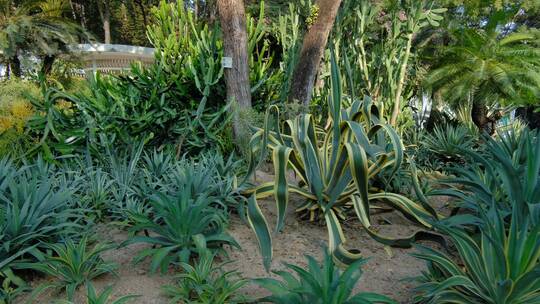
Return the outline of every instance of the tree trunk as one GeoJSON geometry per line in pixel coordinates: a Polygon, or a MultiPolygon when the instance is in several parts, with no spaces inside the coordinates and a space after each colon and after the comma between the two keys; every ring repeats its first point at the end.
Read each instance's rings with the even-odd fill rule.
{"type": "Polygon", "coordinates": [[[316,4],[318,7],[318,15],[306,34],[305,34],[299,60],[293,74],[292,78],[291,91],[289,97],[290,101],[297,101],[306,106],[308,106],[311,99],[315,80],[318,73],[320,62],[327,44],[328,38],[332,28],[339,8],[342,0],[318,0],[316,4]]]}
{"type": "Polygon", "coordinates": [[[110,20],[110,16],[109,5],[107,4],[105,4],[105,8],[103,24],[104,34],[104,38],[105,44],[109,44],[111,43],[111,39],[110,20]]]}
{"type": "Polygon", "coordinates": [[[111,42],[110,18],[110,7],[108,1],[109,0],[98,0],[98,10],[102,21],[104,33],[104,43],[106,44],[110,44],[111,42]]]}
{"type": "Polygon", "coordinates": [[[488,110],[484,103],[480,102],[474,101],[472,105],[471,114],[472,119],[473,123],[477,126],[480,131],[481,132],[485,130],[489,122],[489,119],[487,115],[488,114],[488,110]]]}
{"type": "Polygon", "coordinates": [[[11,72],[14,75],[12,76],[19,77],[19,79],[22,75],[21,63],[17,55],[15,55],[15,56],[9,59],[9,64],[11,72]]]}
{"type": "Polygon", "coordinates": [[[229,102],[232,101],[237,103],[238,107],[235,112],[234,123],[234,135],[237,140],[242,140],[248,130],[244,130],[240,121],[240,111],[251,108],[251,90],[249,76],[249,67],[247,50],[248,39],[247,34],[245,10],[243,0],[217,0],[217,6],[222,28],[224,44],[224,57],[228,57],[232,58],[232,68],[226,68],[224,72],[227,91],[227,98],[229,102]]]}
{"type": "Polygon", "coordinates": [[[148,25],[148,20],[147,13],[145,7],[145,6],[142,0],[139,0],[135,1],[138,5],[140,9],[143,19],[144,28],[146,31],[146,29],[148,25]]]}
{"type": "Polygon", "coordinates": [[[45,55],[42,60],[42,64],[41,73],[45,76],[46,76],[50,75],[54,63],[56,58],[56,56],[52,55],[45,55]]]}
{"type": "Polygon", "coordinates": [[[71,0],[69,0],[70,7],[72,14],[73,19],[76,23],[77,19],[77,18],[74,5],[73,6],[73,1],[71,0]]]}

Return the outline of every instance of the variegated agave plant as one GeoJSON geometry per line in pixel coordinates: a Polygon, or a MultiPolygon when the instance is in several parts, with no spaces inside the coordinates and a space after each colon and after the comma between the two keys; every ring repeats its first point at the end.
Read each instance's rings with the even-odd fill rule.
{"type": "MultiPolygon", "coordinates": [[[[328,102],[330,116],[325,128],[317,125],[313,116],[309,114],[302,114],[291,120],[286,121],[282,131],[277,122],[270,128],[270,112],[274,110],[279,117],[277,107],[270,108],[267,115],[265,128],[258,130],[251,140],[253,154],[265,155],[267,148],[271,150],[276,180],[262,184],[251,190],[252,196],[248,205],[248,221],[256,233],[263,256],[265,267],[269,268],[272,255],[272,242],[266,219],[257,204],[257,199],[274,196],[277,204],[277,220],[276,231],[280,231],[283,226],[290,192],[298,194],[307,200],[297,211],[308,214],[310,219],[320,218],[326,222],[329,234],[329,248],[335,258],[343,263],[348,264],[361,258],[360,254],[345,248],[345,239],[339,220],[345,218],[354,211],[360,221],[372,237],[388,245],[406,247],[417,238],[417,233],[405,238],[395,239],[380,235],[372,228],[370,211],[375,203],[381,203],[396,209],[415,222],[425,227],[430,228],[429,218],[437,218],[437,213],[424,201],[417,203],[400,194],[384,192],[374,186],[373,181],[383,170],[392,175],[401,166],[403,159],[403,148],[401,140],[393,128],[382,121],[378,114],[378,109],[370,98],[355,102],[346,110],[341,109],[342,96],[340,85],[340,78],[334,58],[332,58],[332,93],[328,102]],[[293,170],[299,179],[298,183],[287,178],[289,169],[293,170]]],[[[253,164],[250,171],[255,170],[253,164]]]]}

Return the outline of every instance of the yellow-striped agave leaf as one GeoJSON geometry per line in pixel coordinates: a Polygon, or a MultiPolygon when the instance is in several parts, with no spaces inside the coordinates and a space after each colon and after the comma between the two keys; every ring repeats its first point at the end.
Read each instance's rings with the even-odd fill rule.
{"type": "Polygon", "coordinates": [[[255,234],[258,240],[260,250],[262,254],[264,267],[269,271],[271,263],[272,257],[272,238],[268,226],[267,222],[258,205],[254,196],[251,196],[248,202],[248,217],[248,221],[251,227],[255,232],[255,234]]]}
{"type": "MultiPolygon", "coordinates": [[[[375,187],[375,182],[383,171],[388,181],[403,163],[403,145],[398,135],[393,128],[381,121],[378,109],[370,98],[353,101],[348,109],[341,111],[341,88],[333,87],[341,84],[332,55],[332,93],[328,100],[329,117],[318,126],[313,116],[309,114],[302,114],[293,119],[285,121],[282,128],[277,120],[271,125],[267,119],[264,130],[258,130],[252,142],[266,147],[251,150],[256,151],[271,150],[274,169],[274,181],[265,183],[245,193],[252,194],[248,209],[251,224],[257,234],[265,260],[265,265],[269,265],[268,259],[271,255],[271,239],[266,221],[255,200],[274,195],[277,206],[276,232],[283,228],[290,192],[304,199],[296,209],[301,217],[326,223],[329,236],[329,248],[337,261],[347,264],[362,258],[358,250],[350,250],[346,248],[346,242],[340,222],[355,214],[372,237],[383,243],[396,246],[410,246],[413,241],[424,236],[422,231],[406,237],[394,238],[379,235],[372,227],[370,210],[374,207],[379,208],[381,204],[392,207],[414,222],[426,228],[431,228],[430,219],[438,216],[426,202],[417,203],[399,194],[383,192],[375,187]],[[295,173],[295,178],[290,177],[291,171],[295,173]]],[[[270,111],[278,112],[274,106],[270,111]]]]}

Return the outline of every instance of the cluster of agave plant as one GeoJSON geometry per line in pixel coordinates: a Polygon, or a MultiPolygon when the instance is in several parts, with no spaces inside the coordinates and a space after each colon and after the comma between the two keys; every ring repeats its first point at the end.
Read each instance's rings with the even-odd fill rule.
{"type": "Polygon", "coordinates": [[[265,128],[257,131],[251,140],[252,153],[265,155],[267,149],[271,150],[275,173],[275,180],[261,185],[249,191],[253,193],[248,206],[248,216],[250,224],[256,232],[267,268],[270,264],[272,241],[266,219],[257,205],[256,199],[274,195],[278,211],[276,232],[283,228],[290,192],[304,197],[306,201],[295,210],[311,220],[321,219],[326,223],[329,235],[329,248],[334,258],[346,264],[362,258],[362,255],[345,247],[346,241],[339,221],[354,213],[365,229],[372,237],[388,245],[406,247],[420,236],[421,231],[404,238],[393,238],[381,235],[372,227],[371,209],[377,206],[385,205],[396,209],[414,222],[427,229],[431,228],[431,219],[438,219],[440,215],[424,200],[416,202],[401,194],[388,192],[380,185],[388,182],[402,165],[404,158],[404,150],[403,145],[396,131],[383,120],[374,101],[367,97],[362,100],[354,100],[347,109],[342,109],[343,98],[341,90],[341,81],[335,58],[332,56],[332,93],[328,99],[329,116],[325,126],[318,125],[311,114],[302,114],[293,119],[285,121],[282,131],[279,125],[279,112],[277,107],[270,108],[267,114],[265,128]],[[288,180],[288,169],[294,170],[298,180],[288,180]],[[269,117],[274,110],[277,123],[271,124],[269,117]],[[380,179],[384,172],[386,180],[380,179]]]}
{"type": "MultiPolygon", "coordinates": [[[[112,288],[97,292],[90,281],[101,275],[114,273],[117,266],[102,259],[103,251],[136,243],[151,244],[134,258],[134,262],[150,259],[150,272],[165,272],[172,268],[181,270],[178,280],[163,290],[175,301],[203,303],[235,303],[252,301],[237,295],[248,281],[218,265],[216,261],[224,246],[240,247],[227,231],[230,214],[236,212],[252,227],[259,242],[265,267],[269,268],[272,256],[272,231],[257,201],[273,195],[277,206],[276,232],[283,229],[291,194],[303,198],[295,210],[301,219],[324,222],[328,229],[328,245],[322,265],[309,256],[307,270],[294,265],[286,265],[291,272],[276,272],[283,280],[262,278],[254,281],[270,291],[272,295],[258,301],[276,303],[394,303],[391,299],[375,294],[353,294],[352,289],[360,277],[365,258],[358,250],[348,248],[342,222],[355,217],[371,237],[387,245],[407,247],[425,236],[447,235],[455,249],[454,256],[420,245],[415,256],[427,262],[427,270],[419,277],[414,299],[415,303],[540,303],[540,141],[537,133],[523,128],[506,130],[478,142],[462,127],[439,128],[420,142],[420,146],[447,162],[445,169],[449,177],[438,181],[431,191],[423,193],[413,164],[409,176],[417,198],[387,190],[407,165],[407,152],[398,133],[386,123],[378,102],[367,97],[359,100],[345,96],[341,91],[342,81],[336,61],[332,53],[331,91],[328,97],[328,117],[318,118],[310,114],[302,114],[282,122],[277,107],[268,109],[264,128],[255,130],[251,143],[251,161],[245,173],[241,161],[222,157],[219,153],[205,154],[189,159],[175,157],[175,151],[145,151],[143,142],[122,150],[104,136],[100,137],[101,153],[87,151],[82,157],[66,157],[49,162],[39,157],[33,161],[0,159],[0,303],[14,303],[17,296],[30,288],[19,274],[24,270],[36,272],[55,278],[53,283],[40,286],[29,295],[32,300],[48,287],[65,291],[67,301],[73,303],[77,289],[86,286],[88,303],[108,303],[112,288]],[[373,208],[398,211],[420,228],[409,237],[397,238],[380,234],[374,227],[373,208]],[[89,237],[95,224],[109,220],[129,230],[129,237],[121,244],[101,244],[89,237]],[[272,154],[274,180],[253,186],[250,177],[269,150],[272,154]],[[451,216],[443,217],[429,204],[432,198],[440,195],[453,197],[451,216]]],[[[123,303],[134,298],[128,295],[112,303],[123,303]]]]}
{"type": "MultiPolygon", "coordinates": [[[[265,217],[258,205],[257,199],[274,196],[277,207],[276,233],[282,230],[290,193],[305,199],[297,207],[296,212],[311,220],[319,219],[325,222],[329,233],[329,252],[335,262],[351,266],[364,258],[358,251],[348,250],[340,221],[354,215],[371,236],[378,241],[392,246],[409,246],[426,233],[416,233],[407,238],[395,239],[380,235],[372,229],[371,209],[381,204],[391,206],[425,230],[448,236],[456,250],[457,258],[419,244],[415,256],[426,261],[429,268],[418,279],[414,303],[540,303],[540,141],[537,132],[521,128],[502,131],[495,137],[483,136],[481,148],[475,147],[467,130],[452,127],[440,128],[423,142],[424,147],[437,154],[448,152],[458,161],[446,168],[451,176],[431,183],[437,184],[437,189],[423,194],[413,162],[410,177],[417,199],[412,200],[400,194],[387,192],[381,185],[389,181],[402,165],[404,155],[402,143],[396,132],[383,121],[374,102],[369,98],[359,101],[353,101],[347,109],[341,109],[343,98],[340,87],[341,83],[335,61],[332,56],[332,91],[328,103],[330,116],[324,125],[318,125],[311,114],[303,114],[280,125],[278,110],[272,107],[268,112],[264,128],[257,130],[251,141],[253,154],[266,156],[267,150],[271,151],[276,180],[264,183],[247,191],[251,196],[247,208],[248,220],[258,239],[265,266],[269,268],[272,257],[272,236],[265,217]],[[438,214],[429,202],[435,196],[448,196],[454,198],[452,214],[446,218],[438,214]],[[275,123],[270,120],[270,111],[274,111],[275,123]],[[463,169],[462,160],[467,159],[469,165],[463,169]],[[291,178],[290,171],[295,172],[295,178],[291,178]]],[[[257,158],[253,157],[250,172],[256,168],[257,158]]],[[[272,287],[280,286],[272,280],[272,287]]]]}
{"type": "MultiPolygon", "coordinates": [[[[375,206],[391,206],[419,225],[420,229],[448,236],[456,250],[453,255],[420,245],[414,256],[427,262],[428,267],[417,280],[414,303],[540,303],[540,201],[540,142],[537,131],[511,130],[483,140],[483,149],[450,146],[453,150],[473,161],[471,166],[448,168],[452,175],[439,183],[434,191],[423,194],[413,173],[413,184],[418,190],[416,199],[385,191],[384,185],[403,164],[405,153],[399,136],[380,117],[374,102],[368,98],[352,102],[347,109],[340,109],[341,98],[339,74],[333,76],[335,88],[330,98],[330,116],[325,127],[318,127],[313,116],[304,114],[285,122],[285,131],[269,128],[258,130],[252,140],[253,152],[263,156],[266,149],[271,150],[276,180],[254,186],[239,180],[241,163],[218,155],[202,155],[195,159],[174,159],[174,153],[144,151],[142,143],[125,152],[108,145],[103,157],[89,160],[65,159],[52,164],[39,159],[32,163],[14,163],[6,158],[0,161],[0,277],[0,303],[16,303],[17,296],[30,289],[19,274],[23,270],[42,273],[56,279],[51,283],[39,286],[29,295],[30,301],[49,288],[66,292],[66,303],[74,302],[77,288],[86,287],[88,303],[127,303],[135,296],[127,296],[112,300],[112,286],[98,293],[90,282],[99,275],[114,274],[117,266],[104,260],[101,255],[104,251],[139,242],[153,245],[139,253],[134,262],[150,259],[150,272],[180,269],[180,275],[174,283],[164,288],[164,293],[177,302],[210,303],[241,303],[254,301],[241,295],[242,288],[249,282],[216,262],[224,245],[238,246],[236,241],[226,232],[230,213],[237,212],[253,227],[259,240],[267,267],[271,257],[271,233],[256,200],[273,195],[278,206],[277,229],[282,229],[291,192],[305,199],[297,208],[298,214],[308,219],[326,222],[329,233],[328,245],[322,265],[309,256],[307,270],[295,265],[285,265],[290,270],[275,272],[282,280],[263,278],[253,281],[269,291],[271,295],[256,301],[275,303],[396,303],[383,295],[351,292],[361,276],[361,266],[367,261],[359,252],[348,249],[340,221],[354,215],[371,236],[384,243],[396,246],[409,246],[424,233],[401,239],[380,235],[373,229],[371,208],[375,206]],[[111,220],[130,230],[130,237],[122,244],[101,244],[88,237],[95,222],[111,220]],[[453,196],[453,213],[443,218],[428,204],[433,196],[453,196]],[[290,179],[289,169],[296,173],[296,180],[290,179]]],[[[456,137],[441,131],[439,136],[456,137]]],[[[272,122],[267,114],[267,127],[272,122]]]]}
{"type": "Polygon", "coordinates": [[[237,244],[226,232],[229,214],[242,198],[237,191],[236,173],[240,163],[231,158],[225,159],[219,155],[202,155],[196,159],[175,159],[171,153],[151,151],[145,152],[142,143],[125,152],[107,145],[107,154],[99,158],[84,160],[77,158],[58,159],[56,164],[46,162],[39,157],[35,163],[20,162],[15,163],[7,158],[0,160],[0,238],[2,245],[0,249],[0,278],[3,283],[0,289],[0,303],[13,303],[16,297],[30,288],[19,274],[24,270],[57,278],[54,283],[40,286],[33,293],[29,302],[46,289],[64,290],[68,301],[73,301],[75,291],[79,286],[87,285],[90,303],[94,303],[91,299],[103,299],[95,303],[105,303],[111,292],[107,290],[98,295],[91,285],[91,279],[104,274],[113,273],[116,266],[103,260],[100,255],[105,251],[139,242],[149,243],[154,246],[148,250],[142,250],[134,263],[151,256],[151,271],[166,270],[168,266],[190,261],[196,255],[201,244],[213,252],[220,249],[224,244],[237,244]],[[122,227],[128,227],[132,235],[122,244],[100,244],[90,237],[97,222],[111,222],[122,227]],[[152,236],[141,236],[142,232],[152,232],[152,236]]]}
{"type": "Polygon", "coordinates": [[[1,159],[0,167],[0,304],[16,303],[16,297],[30,289],[20,274],[23,270],[44,274],[55,279],[52,283],[39,286],[29,296],[31,302],[49,287],[66,293],[66,303],[74,302],[77,289],[86,286],[87,303],[126,303],[136,296],[126,296],[111,301],[112,286],[98,293],[90,281],[101,275],[114,274],[117,266],[102,259],[102,252],[136,243],[151,244],[134,258],[135,263],[150,259],[150,272],[166,272],[172,268],[180,271],[178,279],[163,290],[175,302],[204,303],[241,303],[254,301],[239,295],[248,281],[217,262],[224,246],[240,247],[227,231],[231,212],[235,212],[253,228],[259,243],[265,267],[270,268],[272,256],[272,233],[257,200],[272,196],[277,206],[276,233],[283,229],[291,194],[303,199],[295,209],[300,218],[326,223],[328,230],[328,246],[321,264],[308,255],[308,269],[286,264],[287,271],[275,272],[281,279],[260,278],[253,281],[272,294],[256,301],[275,303],[396,303],[387,297],[369,293],[352,293],[362,273],[361,267],[367,261],[358,249],[348,249],[342,222],[354,217],[370,236],[386,245],[408,247],[421,238],[446,235],[456,249],[448,253],[420,245],[414,256],[427,262],[427,268],[417,280],[414,303],[494,303],[501,304],[540,303],[540,143],[538,132],[521,129],[511,129],[477,142],[464,128],[447,126],[422,139],[420,147],[438,156],[446,165],[447,178],[437,181],[434,190],[423,193],[413,162],[408,176],[417,198],[387,190],[407,164],[407,152],[398,133],[385,120],[379,102],[368,97],[359,100],[341,93],[342,81],[333,52],[331,58],[331,89],[328,99],[328,117],[318,118],[311,114],[302,114],[282,122],[277,107],[269,107],[263,128],[256,129],[251,140],[251,161],[245,173],[241,162],[215,153],[188,159],[175,157],[175,151],[145,151],[143,141],[126,149],[119,148],[104,136],[98,138],[103,151],[86,153],[81,157],[68,157],[47,162],[40,157],[33,161],[1,159]],[[396,238],[381,234],[374,228],[374,208],[398,211],[420,229],[408,237],[396,238]],[[112,222],[129,230],[129,236],[122,244],[103,244],[89,237],[95,224],[102,221],[112,222]],[[269,151],[274,167],[274,180],[253,186],[250,176],[269,151]],[[453,197],[451,215],[444,217],[431,206],[430,200],[437,196],[453,197]]]}
{"type": "MultiPolygon", "coordinates": [[[[237,172],[239,163],[216,156],[202,156],[196,160],[175,160],[166,153],[154,152],[144,153],[139,145],[123,154],[109,147],[108,165],[94,161],[96,168],[86,167],[86,171],[81,170],[80,164],[69,161],[51,164],[41,160],[34,164],[15,164],[7,159],[2,160],[0,167],[2,173],[1,190],[0,235],[2,239],[0,262],[2,285],[0,289],[0,304],[18,303],[24,298],[27,304],[39,301],[41,294],[49,288],[66,295],[59,303],[75,303],[78,299],[76,291],[86,286],[85,302],[94,304],[125,303],[135,299],[135,294],[113,299],[111,285],[99,293],[91,282],[101,275],[115,275],[118,265],[103,260],[102,254],[106,251],[139,242],[152,244],[135,258],[134,263],[149,257],[151,273],[176,268],[182,271],[175,283],[165,287],[163,292],[175,302],[206,303],[246,303],[254,300],[239,296],[239,290],[249,282],[239,277],[238,273],[225,271],[216,261],[216,256],[225,244],[236,245],[235,241],[226,233],[229,211],[243,205],[233,172],[237,172]],[[132,235],[122,244],[101,243],[89,236],[96,222],[111,220],[122,226],[128,226],[132,235]],[[52,278],[32,290],[19,274],[24,270],[42,274],[52,278]]],[[[306,299],[321,299],[321,289],[330,284],[340,284],[345,279],[349,283],[326,295],[326,299],[378,299],[372,303],[395,303],[386,297],[368,294],[353,295],[351,288],[360,277],[360,262],[351,265],[348,271],[340,271],[328,255],[322,265],[317,265],[312,258],[308,258],[312,266],[308,273],[298,272],[299,267],[290,265],[291,270],[302,275],[296,284],[282,285],[276,296],[260,300],[277,303],[302,302],[306,299]],[[312,280],[314,285],[304,285],[312,280]]],[[[276,283],[262,278],[258,283],[272,292],[276,283]]],[[[282,274],[286,279],[291,275],[282,274]]]]}

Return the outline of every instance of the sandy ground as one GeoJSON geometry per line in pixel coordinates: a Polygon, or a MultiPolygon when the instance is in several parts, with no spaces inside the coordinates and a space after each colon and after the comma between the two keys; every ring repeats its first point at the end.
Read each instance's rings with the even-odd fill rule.
{"type": "MultiPolygon", "coordinates": [[[[415,284],[411,278],[420,274],[425,264],[409,255],[416,249],[389,248],[371,239],[356,221],[345,224],[344,232],[348,242],[348,247],[360,249],[365,256],[370,258],[369,262],[363,267],[364,275],[354,290],[383,293],[402,303],[411,303],[412,289],[415,284]]],[[[141,244],[137,244],[107,252],[103,256],[105,260],[119,263],[118,276],[106,275],[94,281],[94,285],[99,291],[110,284],[114,286],[113,298],[129,294],[141,295],[129,303],[149,304],[168,303],[168,299],[161,293],[161,287],[174,282],[174,270],[165,275],[148,274],[149,264],[148,260],[135,266],[131,261],[138,251],[148,246],[141,244]]],[[[304,254],[314,255],[319,261],[322,256],[322,247],[327,244],[327,231],[325,226],[300,220],[295,217],[293,209],[289,209],[284,230],[273,237],[274,255],[272,270],[283,269],[282,262],[306,266],[304,254]]],[[[250,228],[235,215],[232,215],[229,231],[241,246],[242,250],[227,250],[232,263],[227,265],[227,269],[236,269],[246,278],[264,277],[269,275],[264,269],[256,240],[250,228]]],[[[392,213],[377,216],[376,223],[391,222],[391,225],[379,225],[380,231],[394,236],[407,234],[417,229],[396,213],[392,213]]],[[[127,232],[107,225],[100,225],[97,233],[103,241],[111,241],[119,244],[127,238],[127,232]]],[[[275,223],[275,203],[271,200],[264,200],[259,202],[263,211],[271,224],[275,223]]],[[[242,288],[242,292],[251,298],[256,298],[267,295],[266,291],[252,284],[242,288]]],[[[41,296],[33,303],[54,303],[55,299],[63,298],[62,294],[58,295],[49,293],[41,296]]],[[[84,299],[85,287],[78,291],[75,303],[87,303],[84,299]]],[[[44,278],[32,282],[34,287],[49,279],[44,278]]],[[[19,303],[25,303],[22,297],[19,303]]],[[[437,205],[444,205],[443,200],[437,205]]]]}

